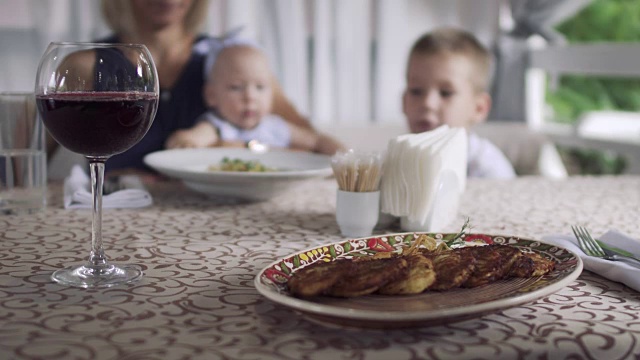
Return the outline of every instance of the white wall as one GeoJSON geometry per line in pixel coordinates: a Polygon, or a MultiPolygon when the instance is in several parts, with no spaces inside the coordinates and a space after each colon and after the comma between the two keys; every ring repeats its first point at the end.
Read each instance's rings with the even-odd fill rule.
{"type": "Polygon", "coordinates": [[[0,0],[0,91],[32,91],[35,81],[35,75],[39,60],[49,42],[54,41],[88,41],[106,35],[108,30],[100,15],[98,6],[99,2],[95,0],[0,0]]]}

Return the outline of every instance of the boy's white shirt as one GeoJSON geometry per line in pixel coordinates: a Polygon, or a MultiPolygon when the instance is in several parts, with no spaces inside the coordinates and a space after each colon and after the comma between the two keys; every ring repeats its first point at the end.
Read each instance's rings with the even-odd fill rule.
{"type": "Polygon", "coordinates": [[[468,151],[467,176],[470,178],[483,178],[506,179],[511,179],[516,177],[515,171],[511,163],[498,147],[490,141],[470,131],[468,135],[469,144],[468,151]]]}

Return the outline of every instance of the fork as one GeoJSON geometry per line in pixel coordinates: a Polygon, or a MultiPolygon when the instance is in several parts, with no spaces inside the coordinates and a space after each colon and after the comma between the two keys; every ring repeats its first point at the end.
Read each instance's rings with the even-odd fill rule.
{"type": "Polygon", "coordinates": [[[636,266],[640,266],[640,260],[635,258],[617,254],[610,250],[601,247],[599,243],[593,238],[587,229],[581,226],[571,226],[572,230],[578,241],[580,247],[587,255],[613,261],[622,261],[636,266]]]}

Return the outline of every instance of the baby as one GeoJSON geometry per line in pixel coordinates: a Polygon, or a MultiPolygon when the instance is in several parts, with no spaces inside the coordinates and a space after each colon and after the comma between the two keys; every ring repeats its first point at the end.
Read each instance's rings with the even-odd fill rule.
{"type": "Polygon", "coordinates": [[[271,113],[273,101],[273,76],[266,56],[256,47],[243,44],[235,44],[224,47],[219,53],[214,62],[204,89],[204,99],[210,110],[191,128],[177,131],[169,137],[166,143],[167,148],[223,146],[246,147],[255,142],[272,147],[287,148],[333,155],[342,146],[329,137],[309,129],[292,124],[280,117],[271,113]]]}
{"type": "MultiPolygon", "coordinates": [[[[475,124],[485,121],[491,107],[491,97],[487,91],[490,79],[491,55],[472,34],[465,31],[451,28],[441,28],[426,34],[417,40],[410,51],[406,74],[407,82],[402,100],[403,110],[411,132],[416,133],[432,130],[444,124],[454,127],[463,127],[468,130],[475,124]]],[[[491,142],[478,136],[469,131],[469,145],[467,171],[468,177],[503,178],[515,178],[514,169],[503,153],[491,142]]]]}

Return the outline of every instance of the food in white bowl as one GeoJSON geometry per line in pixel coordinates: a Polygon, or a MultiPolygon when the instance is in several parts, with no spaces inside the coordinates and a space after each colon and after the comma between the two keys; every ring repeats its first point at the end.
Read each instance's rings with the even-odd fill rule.
{"type": "Polygon", "coordinates": [[[331,176],[330,156],[305,152],[281,150],[272,150],[262,153],[256,153],[249,149],[227,148],[207,148],[203,149],[177,149],[160,151],[149,154],[144,158],[145,164],[164,175],[181,180],[189,189],[212,196],[232,197],[252,201],[262,201],[270,199],[287,191],[297,182],[314,178],[331,176]],[[243,161],[256,161],[268,168],[277,169],[277,171],[254,172],[240,171],[212,171],[208,168],[213,164],[220,164],[225,157],[231,159],[239,159],[243,161]]]}
{"type": "Polygon", "coordinates": [[[238,158],[234,158],[224,157],[219,164],[209,166],[208,170],[213,171],[226,171],[249,172],[262,172],[277,171],[277,169],[268,167],[263,164],[257,160],[245,160],[238,158]]]}

